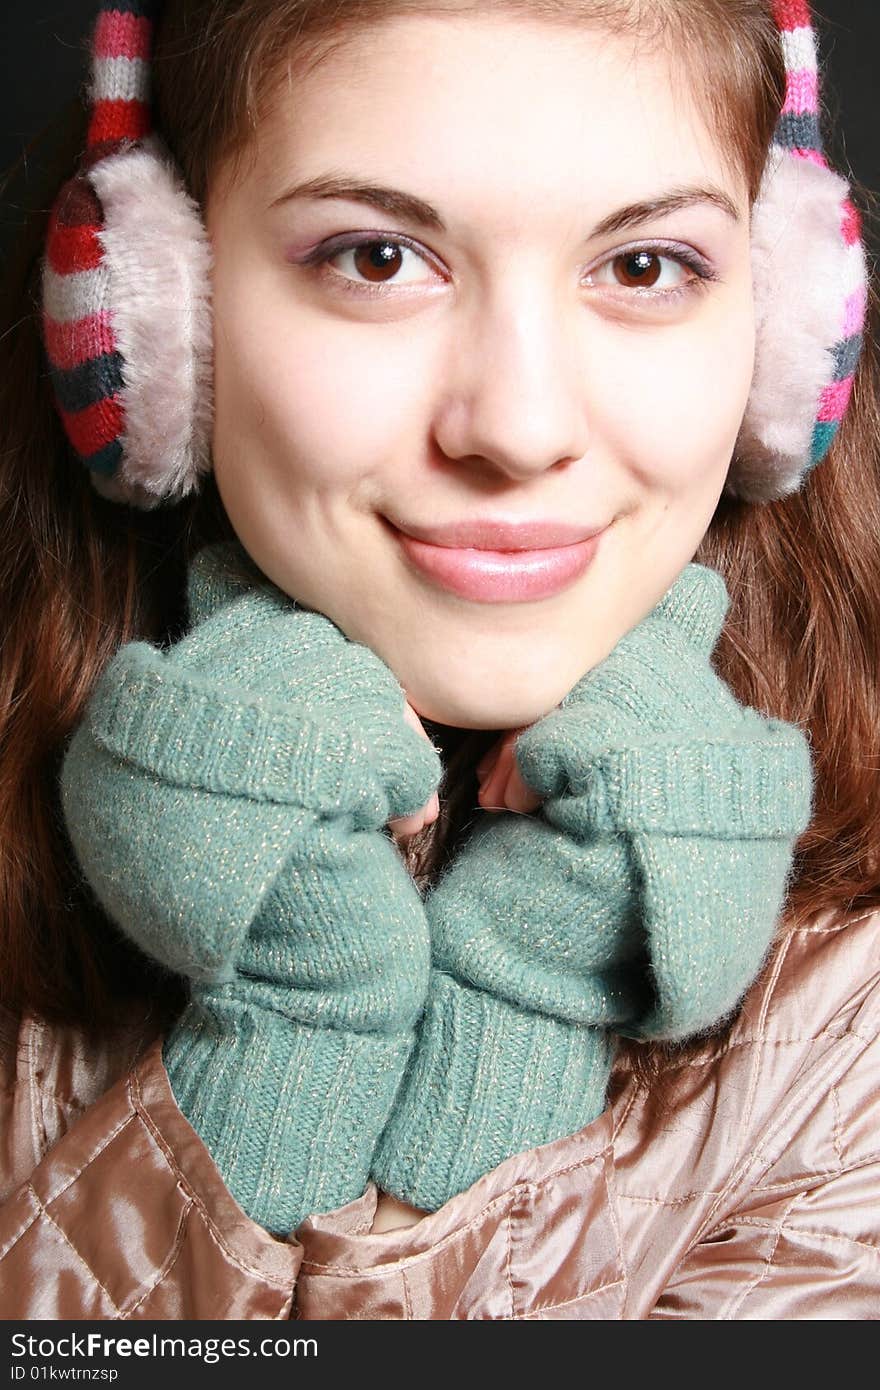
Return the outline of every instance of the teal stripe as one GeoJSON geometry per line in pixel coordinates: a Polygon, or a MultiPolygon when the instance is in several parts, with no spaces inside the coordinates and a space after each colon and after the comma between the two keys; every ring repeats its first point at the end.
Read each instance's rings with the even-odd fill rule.
{"type": "Polygon", "coordinates": [[[821,462],[827,453],[838,429],[838,422],[817,422],[814,426],[808,470],[821,462]]]}

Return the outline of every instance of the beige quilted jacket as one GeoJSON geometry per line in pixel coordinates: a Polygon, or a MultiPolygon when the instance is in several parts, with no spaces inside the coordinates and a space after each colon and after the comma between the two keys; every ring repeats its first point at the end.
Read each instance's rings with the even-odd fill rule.
{"type": "Polygon", "coordinates": [[[672,1065],[649,1095],[619,1063],[606,1112],[582,1132],[509,1159],[418,1225],[402,1230],[370,1235],[376,1189],[336,1212],[312,1216],[281,1241],[248,1219],[228,1193],[209,1155],[174,1103],[161,1059],[161,1042],[138,1029],[89,1048],[78,1032],[7,1017],[0,1099],[0,1317],[11,1318],[132,1319],[874,1319],[880,1309],[880,912],[834,927],[823,918],[783,938],[729,1034],[683,1065],[672,1065]]]}

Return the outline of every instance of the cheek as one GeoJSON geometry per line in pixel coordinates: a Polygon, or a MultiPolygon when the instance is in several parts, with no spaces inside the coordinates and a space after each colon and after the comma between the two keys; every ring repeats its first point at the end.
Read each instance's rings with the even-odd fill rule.
{"type": "Polygon", "coordinates": [[[324,488],[345,487],[378,471],[394,452],[396,443],[418,422],[422,408],[414,357],[402,335],[384,340],[367,326],[310,311],[276,275],[256,265],[239,269],[234,276],[218,274],[215,291],[215,458],[234,444],[236,450],[256,451],[256,458],[288,472],[294,460],[304,461],[324,488]]]}
{"type": "Polygon", "coordinates": [[[614,342],[604,361],[610,373],[602,399],[610,403],[610,416],[603,406],[603,420],[615,451],[645,488],[667,490],[673,495],[703,479],[709,491],[721,489],[745,410],[754,364],[754,323],[750,298],[737,303],[708,312],[700,321],[658,333],[624,335],[614,342]]]}

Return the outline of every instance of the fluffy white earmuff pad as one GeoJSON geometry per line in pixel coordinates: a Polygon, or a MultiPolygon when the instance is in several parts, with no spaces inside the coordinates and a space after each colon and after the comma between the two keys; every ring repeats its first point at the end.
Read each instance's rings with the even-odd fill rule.
{"type": "Polygon", "coordinates": [[[200,476],[209,470],[213,403],[213,337],[211,303],[211,248],[201,215],[159,139],[153,135],[139,145],[97,162],[89,175],[104,210],[104,227],[99,235],[109,276],[110,309],[117,348],[123,359],[125,427],[119,475],[98,489],[105,494],[149,509],[164,500],[180,500],[197,487],[200,476]]]}
{"type": "Polygon", "coordinates": [[[841,205],[849,191],[847,182],[834,172],[773,146],[752,213],[751,248],[756,327],[756,357],[750,394],[727,484],[728,491],[748,500],[764,501],[797,489],[808,463],[820,394],[834,375],[833,347],[841,337],[847,292],[850,288],[852,248],[846,246],[841,233],[841,205]]]}

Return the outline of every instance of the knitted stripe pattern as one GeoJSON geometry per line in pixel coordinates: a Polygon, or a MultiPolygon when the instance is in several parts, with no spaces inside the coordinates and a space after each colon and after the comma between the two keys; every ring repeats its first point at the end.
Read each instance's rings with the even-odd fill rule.
{"type": "MultiPolygon", "coordinates": [[[[786,95],[774,135],[774,143],[796,159],[808,160],[824,168],[830,168],[822,146],[819,117],[820,104],[817,47],[808,0],[774,0],[774,15],[780,34],[786,69],[786,95]]],[[[848,197],[841,204],[840,234],[847,251],[847,272],[840,337],[833,349],[833,376],[821,392],[806,472],[824,458],[837,432],[851,397],[855,371],[862,346],[867,304],[860,213],[848,197]]]]}
{"type": "Polygon", "coordinates": [[[102,207],[88,174],[98,161],[142,141],[152,130],[149,84],[154,22],[159,0],[114,0],[100,9],[92,39],[91,111],[86,148],[78,173],[64,185],[50,215],[43,278],[43,337],[56,408],[73,449],[85,465],[96,474],[112,477],[121,462],[125,427],[123,359],[117,345],[110,307],[109,277],[100,236],[104,220],[102,207]]]}
{"type": "MultiPolygon", "coordinates": [[[[119,475],[125,430],[124,362],[115,342],[108,273],[100,237],[104,213],[87,173],[96,162],[125,147],[142,143],[152,129],[149,89],[154,20],[160,11],[160,0],[112,0],[100,8],[92,44],[91,118],[87,146],[79,174],[62,188],[50,220],[44,276],[44,341],[56,407],[73,450],[96,477],[119,475]]],[[[840,335],[832,349],[829,377],[821,391],[805,472],[815,466],[827,453],[849,403],[863,336],[867,297],[860,215],[848,196],[841,203],[840,236],[847,253],[841,308],[840,335]]],[[[819,78],[816,43],[808,0],[774,0],[773,11],[780,33],[786,68],[786,96],[773,141],[791,157],[829,167],[823,151],[819,126],[819,78]]]]}

